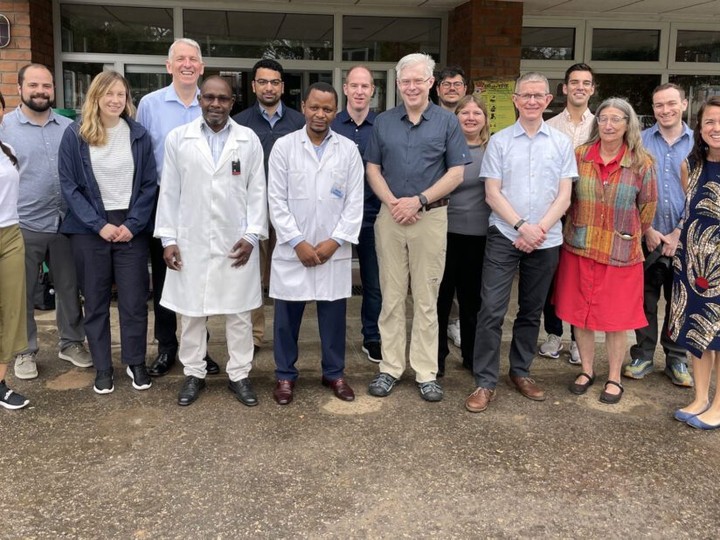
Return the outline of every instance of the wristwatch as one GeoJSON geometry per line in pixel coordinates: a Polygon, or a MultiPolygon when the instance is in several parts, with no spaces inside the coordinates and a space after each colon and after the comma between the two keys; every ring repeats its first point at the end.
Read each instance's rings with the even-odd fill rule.
{"type": "Polygon", "coordinates": [[[421,205],[421,209],[427,206],[428,204],[428,198],[421,193],[416,196],[419,198],[421,205]]]}
{"type": "Polygon", "coordinates": [[[518,231],[522,225],[526,223],[526,221],[525,219],[521,219],[512,227],[517,231],[518,231]]]}

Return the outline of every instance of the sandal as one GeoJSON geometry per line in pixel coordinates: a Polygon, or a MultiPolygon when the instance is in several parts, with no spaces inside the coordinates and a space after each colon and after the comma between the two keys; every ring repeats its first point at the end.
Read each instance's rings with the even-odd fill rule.
{"type": "Polygon", "coordinates": [[[621,399],[624,392],[624,388],[621,383],[616,382],[609,379],[605,384],[605,388],[600,396],[599,401],[606,404],[617,404],[621,399]],[[620,389],[620,394],[611,394],[606,391],[608,385],[613,385],[620,389]]]}
{"type": "Polygon", "coordinates": [[[570,384],[568,388],[570,392],[576,395],[582,395],[586,393],[590,386],[592,386],[595,381],[595,377],[583,372],[577,376],[575,380],[582,376],[586,377],[587,381],[584,383],[578,383],[574,381],[570,384]]]}

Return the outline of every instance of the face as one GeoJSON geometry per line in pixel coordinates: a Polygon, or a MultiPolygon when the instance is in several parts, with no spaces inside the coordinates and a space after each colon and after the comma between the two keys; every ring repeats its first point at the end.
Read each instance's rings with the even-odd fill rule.
{"type": "Polygon", "coordinates": [[[594,93],[595,88],[592,74],[587,71],[574,71],[569,74],[568,83],[563,85],[563,93],[567,96],[567,100],[570,105],[580,108],[586,108],[590,98],[594,93]]]}
{"type": "Polygon", "coordinates": [[[204,65],[199,56],[198,50],[189,44],[183,43],[179,43],[174,46],[171,59],[166,60],[166,66],[168,73],[172,75],[174,82],[184,85],[191,86],[196,86],[199,78],[204,73],[204,65]]]}
{"type": "Polygon", "coordinates": [[[513,102],[518,111],[521,120],[530,121],[542,120],[542,112],[546,109],[552,99],[544,82],[540,81],[523,81],[512,96],[513,102]]]}
{"type": "Polygon", "coordinates": [[[48,110],[51,106],[54,99],[54,87],[51,73],[46,68],[32,67],[25,71],[23,83],[19,88],[22,103],[31,110],[38,112],[43,112],[48,110]]]}
{"type": "Polygon", "coordinates": [[[466,86],[462,76],[458,75],[452,77],[447,77],[440,82],[437,89],[440,102],[445,106],[450,108],[454,108],[459,100],[466,94],[466,86]]]}
{"type": "Polygon", "coordinates": [[[347,78],[346,82],[343,86],[343,92],[347,99],[347,104],[350,109],[357,111],[363,111],[369,108],[371,99],[375,89],[371,75],[366,69],[358,68],[351,71],[347,78]]]}
{"type": "Polygon", "coordinates": [[[302,109],[305,117],[307,129],[311,132],[322,137],[327,133],[330,125],[336,115],[337,109],[334,96],[331,92],[324,92],[313,89],[308,96],[307,100],[302,103],[302,109]]]}
{"type": "Polygon", "coordinates": [[[596,115],[596,119],[598,126],[600,140],[604,143],[622,143],[627,129],[627,119],[625,113],[619,109],[612,107],[606,107],[596,115]]]}
{"type": "Polygon", "coordinates": [[[671,128],[679,126],[682,122],[682,118],[683,112],[687,109],[688,101],[682,98],[679,91],[674,88],[669,88],[655,93],[653,96],[653,107],[654,115],[659,125],[664,128],[671,128]]]}
{"type": "Polygon", "coordinates": [[[701,122],[701,136],[703,140],[708,146],[708,155],[714,160],[720,159],[720,107],[714,106],[707,106],[704,111],[701,122]]]}
{"type": "Polygon", "coordinates": [[[429,98],[429,91],[434,82],[434,78],[427,76],[423,64],[418,63],[407,67],[402,70],[397,80],[397,85],[406,109],[414,109],[423,108],[427,105],[429,98]]]}
{"type": "Polygon", "coordinates": [[[98,103],[101,121],[113,120],[119,118],[121,114],[125,109],[127,98],[127,92],[124,83],[118,80],[111,85],[103,96],[101,96],[98,103]]]}
{"type": "Polygon", "coordinates": [[[252,83],[252,87],[258,101],[265,107],[272,107],[278,104],[283,93],[284,89],[284,83],[282,82],[281,75],[278,71],[264,68],[259,68],[252,83]]]}
{"type": "Polygon", "coordinates": [[[463,132],[466,137],[466,139],[471,140],[477,137],[485,126],[486,122],[486,117],[482,110],[474,101],[469,101],[461,110],[457,111],[457,116],[463,132]]]}
{"type": "Polygon", "coordinates": [[[201,88],[200,104],[204,120],[211,129],[216,132],[223,128],[227,122],[234,100],[230,87],[225,81],[211,78],[204,82],[201,88]]]}

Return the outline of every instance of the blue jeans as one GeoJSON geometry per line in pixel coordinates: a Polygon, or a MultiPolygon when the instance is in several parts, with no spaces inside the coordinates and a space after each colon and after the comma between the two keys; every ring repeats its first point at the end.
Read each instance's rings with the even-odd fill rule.
{"type": "Polygon", "coordinates": [[[381,341],[378,325],[378,320],[382,305],[382,298],[379,277],[378,263],[375,245],[374,227],[361,227],[358,244],[356,248],[360,270],[360,275],[363,292],[361,310],[361,318],[363,339],[363,343],[377,342],[381,341]]]}

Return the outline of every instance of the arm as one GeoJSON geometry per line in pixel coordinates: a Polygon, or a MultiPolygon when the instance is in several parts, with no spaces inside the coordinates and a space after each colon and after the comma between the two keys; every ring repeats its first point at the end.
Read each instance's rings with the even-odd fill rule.
{"type": "MultiPolygon", "coordinates": [[[[485,183],[486,202],[496,214],[509,224],[513,226],[523,219],[514,209],[511,204],[501,192],[501,187],[502,183],[500,179],[492,178],[486,178],[485,183]]],[[[538,224],[533,224],[526,222],[517,229],[520,234],[520,238],[515,242],[515,246],[525,252],[529,252],[538,247],[546,240],[546,231],[538,224]]]]}
{"type": "Polygon", "coordinates": [[[640,218],[641,230],[644,235],[651,226],[655,215],[657,200],[657,189],[655,169],[653,165],[650,165],[641,170],[642,178],[642,183],[636,199],[640,218]]]}
{"type": "Polygon", "coordinates": [[[137,195],[131,203],[127,218],[122,226],[132,235],[128,240],[146,228],[152,215],[157,189],[157,169],[149,133],[146,132],[141,138],[136,141],[133,155],[135,162],[134,182],[138,182],[139,186],[137,195]]]}
{"type": "Polygon", "coordinates": [[[165,157],[156,213],[154,236],[158,238],[177,239],[178,231],[179,208],[182,186],[180,175],[177,165],[177,150],[176,146],[178,138],[171,132],[165,140],[165,157]]]}

